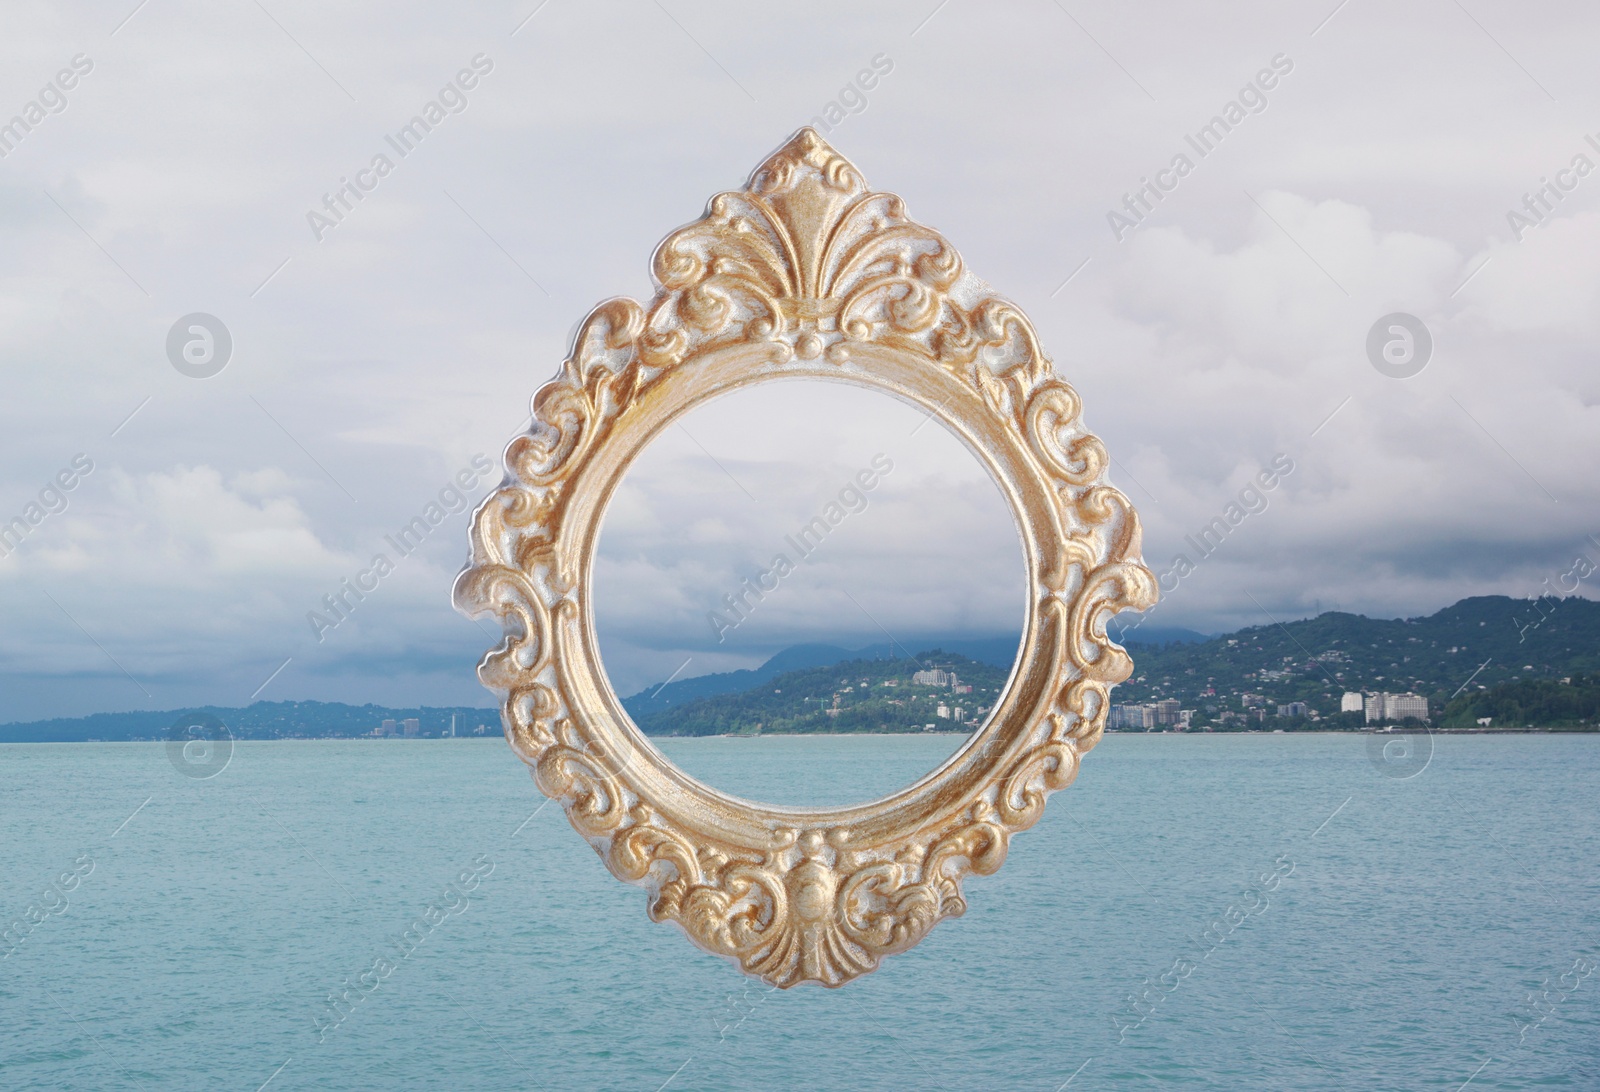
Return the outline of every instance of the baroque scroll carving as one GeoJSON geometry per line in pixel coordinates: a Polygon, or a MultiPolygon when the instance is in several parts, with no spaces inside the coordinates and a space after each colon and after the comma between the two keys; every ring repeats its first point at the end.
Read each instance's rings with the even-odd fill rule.
{"type": "Polygon", "coordinates": [[[961,881],[999,869],[1011,835],[1038,822],[1049,793],[1068,786],[1104,728],[1111,687],[1130,676],[1132,660],[1104,634],[1111,613],[1153,605],[1156,583],[1140,559],[1139,519],[1125,496],[1104,481],[1107,452],[1081,424],[1081,399],[1053,370],[1027,317],[966,270],[959,255],[938,233],[910,219],[899,196],[869,190],[857,168],[806,128],[758,168],[744,189],[716,196],[702,219],[668,236],[652,259],[657,294],[645,305],[623,297],[602,303],[580,324],[569,359],[533,399],[533,423],[505,450],[506,480],[477,510],[471,531],[472,557],[453,590],[459,610],[499,617],[507,635],[480,663],[479,678],[502,697],[507,739],[616,877],[646,887],[650,917],[679,924],[697,944],[775,985],[842,985],[919,942],[938,921],[965,912],[961,881]],[[581,504],[584,472],[603,463],[622,467],[638,452],[618,437],[633,419],[653,413],[652,391],[695,382],[723,350],[745,350],[770,375],[828,375],[884,386],[881,360],[900,359],[896,390],[920,395],[944,419],[1004,456],[1003,486],[1034,541],[1025,653],[993,718],[955,758],[910,789],[875,803],[833,811],[776,808],[733,800],[679,775],[627,722],[593,659],[584,547],[597,507],[581,504]]]}

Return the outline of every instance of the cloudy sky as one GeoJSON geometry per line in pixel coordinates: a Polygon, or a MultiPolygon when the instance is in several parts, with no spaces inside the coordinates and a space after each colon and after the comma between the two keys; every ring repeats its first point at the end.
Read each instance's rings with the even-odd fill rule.
{"type": "MultiPolygon", "coordinates": [[[[1149,618],[1211,632],[1335,607],[1388,617],[1429,612],[1472,593],[1532,594],[1599,534],[1596,335],[1599,307],[1600,159],[1599,15],[1577,3],[1530,8],[1500,0],[1225,5],[892,3],[783,6],[513,0],[472,6],[96,1],[13,6],[0,45],[0,114],[30,123],[0,132],[0,519],[43,517],[0,563],[0,720],[272,698],[487,703],[471,668],[492,634],[451,611],[447,588],[465,558],[466,514],[457,510],[407,558],[384,539],[465,480],[473,503],[499,478],[473,469],[476,455],[496,461],[590,305],[616,293],[647,298],[650,250],[814,116],[836,118],[829,140],[960,249],[970,268],[1028,311],[1145,521],[1145,556],[1158,573],[1280,453],[1295,468],[1149,618]],[[226,368],[207,379],[181,374],[167,356],[168,330],[197,311],[220,318],[233,342],[226,368]],[[1383,375],[1368,356],[1368,330],[1394,311],[1417,317],[1433,341],[1427,367],[1407,379],[1383,375]],[[350,619],[318,634],[305,616],[382,551],[398,560],[350,619]],[[332,226],[308,215],[385,151],[395,165],[332,226]],[[403,158],[385,141],[456,79],[444,120],[403,158]],[[1147,215],[1129,192],[1164,185],[1147,215]],[[1218,140],[1200,134],[1217,114],[1235,122],[1218,140]],[[876,59],[888,74],[850,86],[876,59]]],[[[697,411],[644,455],[612,509],[594,590],[608,669],[624,694],[669,675],[749,665],[796,639],[1008,633],[1021,618],[1019,553],[1005,509],[969,454],[912,411],[867,392],[794,386],[749,392],[697,411]],[[879,452],[895,466],[821,553],[720,642],[706,614],[879,452]]]]}

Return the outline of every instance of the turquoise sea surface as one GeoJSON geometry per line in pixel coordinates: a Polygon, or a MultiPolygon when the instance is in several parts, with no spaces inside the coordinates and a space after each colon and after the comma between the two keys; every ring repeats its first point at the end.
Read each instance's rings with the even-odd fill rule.
{"type": "MultiPolygon", "coordinates": [[[[1600,934],[1600,735],[1433,736],[1375,751],[1365,735],[1109,736],[1086,758],[1078,783],[1053,797],[1040,824],[1016,837],[998,875],[967,880],[968,913],[844,989],[773,991],[692,946],[676,926],[648,922],[643,892],[613,880],[502,740],[243,742],[215,777],[185,777],[160,743],[0,746],[0,921],[0,1089],[621,1089],[1072,1089],[1600,1089],[1600,934]],[[390,972],[337,1016],[327,997],[385,958],[390,972]]],[[[727,790],[795,803],[868,799],[931,770],[953,749],[948,736],[666,740],[662,748],[688,771],[727,790]]]]}

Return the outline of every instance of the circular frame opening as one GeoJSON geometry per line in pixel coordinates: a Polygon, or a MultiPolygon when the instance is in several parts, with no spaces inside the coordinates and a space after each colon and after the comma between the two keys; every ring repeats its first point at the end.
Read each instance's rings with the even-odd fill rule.
{"type": "MultiPolygon", "coordinates": [[[[672,752],[663,756],[664,761],[672,762],[684,776],[711,791],[717,791],[740,802],[742,806],[773,809],[806,808],[813,810],[848,807],[880,800],[916,783],[931,770],[935,770],[960,753],[993,718],[1003,704],[1007,692],[1015,675],[1021,649],[1021,639],[1026,621],[1026,597],[1024,593],[1028,570],[1024,560],[1022,546],[1023,537],[1014,506],[1008,502],[992,467],[972,445],[950,431],[938,417],[918,401],[892,395],[897,412],[887,416],[878,396],[884,393],[878,385],[840,376],[837,368],[833,368],[818,381],[792,374],[792,369],[784,369],[755,379],[732,389],[725,389],[701,396],[690,404],[674,408],[672,415],[652,429],[648,437],[639,442],[627,464],[621,467],[609,497],[599,508],[600,525],[593,540],[595,545],[589,555],[591,562],[583,599],[591,608],[591,629],[597,649],[596,657],[611,689],[610,697],[625,714],[630,714],[627,721],[644,741],[658,751],[666,750],[672,752]],[[903,718],[897,714],[906,710],[885,710],[898,727],[879,730],[857,726],[852,730],[832,728],[832,720],[824,720],[819,712],[812,724],[796,730],[785,728],[776,733],[764,730],[754,734],[760,738],[792,741],[782,749],[787,762],[810,753],[802,741],[815,740],[820,737],[846,739],[855,737],[860,746],[865,747],[872,753],[887,758],[900,774],[898,780],[889,776],[872,779],[878,781],[870,790],[856,794],[826,795],[826,804],[815,799],[796,801],[790,796],[776,795],[786,790],[775,784],[782,780],[781,776],[767,777],[769,795],[761,791],[751,791],[745,784],[729,783],[707,775],[704,769],[684,760],[684,752],[666,740],[683,740],[691,757],[698,753],[697,744],[720,737],[723,733],[717,732],[706,735],[691,733],[685,735],[663,734],[661,724],[652,722],[664,718],[670,722],[683,706],[697,699],[688,699],[670,711],[655,709],[641,720],[639,699],[644,691],[625,699],[623,690],[615,685],[617,676],[605,667],[608,656],[614,660],[619,639],[611,628],[613,614],[625,603],[632,607],[640,596],[649,597],[650,589],[659,584],[672,582],[674,574],[672,564],[680,557],[693,555],[697,561],[685,570],[698,593],[694,601],[704,600],[702,606],[712,606],[736,621],[726,629],[730,631],[749,619],[733,613],[734,609],[716,598],[716,588],[724,587],[738,590],[738,573],[731,569],[721,574],[726,578],[718,584],[707,584],[706,565],[715,565],[720,572],[726,565],[728,551],[723,540],[718,538],[716,554],[710,556],[685,542],[673,538],[668,552],[669,562],[665,570],[658,564],[648,565],[649,579],[641,580],[637,571],[629,577],[626,594],[612,586],[608,560],[616,563],[617,557],[614,522],[614,511],[622,494],[631,488],[638,498],[641,488],[639,480],[633,476],[639,468],[639,464],[649,457],[653,445],[665,439],[670,439],[676,425],[716,402],[719,413],[714,419],[699,419],[692,434],[686,434],[686,440],[696,445],[703,444],[697,437],[709,435],[707,429],[714,429],[725,438],[715,455],[706,452],[703,445],[694,447],[692,453],[697,464],[703,460],[708,469],[714,460],[721,473],[714,476],[720,491],[715,489],[704,498],[693,490],[678,490],[679,483],[691,477],[691,473],[675,461],[656,468],[643,487],[648,496],[648,522],[662,529],[651,534],[650,542],[657,541],[656,534],[667,533],[664,529],[671,526],[682,528],[693,522],[708,519],[720,526],[724,524],[721,507],[708,512],[701,503],[713,499],[720,505],[723,497],[732,497],[726,503],[734,506],[728,524],[744,528],[739,543],[749,555],[748,561],[775,564],[780,556],[790,567],[782,579],[773,584],[760,583],[759,601],[750,613],[750,618],[759,621],[774,607],[766,605],[768,596],[777,604],[783,595],[794,596],[797,590],[790,589],[790,582],[812,580],[810,585],[801,584],[798,589],[799,601],[804,603],[808,597],[831,593],[830,603],[841,600],[838,588],[844,588],[843,595],[847,600],[839,604],[848,617],[822,631],[812,628],[800,633],[791,632],[777,636],[769,631],[756,638],[762,654],[777,652],[784,643],[806,645],[820,643],[837,646],[841,650],[866,645],[874,650],[862,649],[867,662],[859,666],[860,674],[875,677],[886,671],[906,677],[919,668],[926,669],[932,666],[949,667],[946,661],[922,663],[918,658],[918,650],[931,649],[939,645],[946,653],[966,651],[966,658],[956,654],[955,659],[960,660],[977,656],[979,662],[968,664],[961,669],[961,679],[970,684],[969,668],[985,681],[979,687],[986,695],[980,700],[985,712],[975,718],[962,716],[961,708],[971,713],[975,699],[962,697],[952,692],[948,695],[949,717],[946,710],[935,711],[931,704],[925,709],[926,719],[936,723],[927,727],[939,729],[931,739],[918,730],[908,729],[903,721],[916,720],[920,726],[923,717],[903,718]],[[869,506],[880,513],[875,517],[881,520],[885,515],[874,506],[885,504],[896,504],[903,510],[907,502],[904,495],[888,500],[879,499],[883,481],[899,482],[904,487],[906,474],[915,474],[917,469],[914,459],[908,461],[906,448],[891,446],[893,441],[881,434],[862,448],[859,423],[871,414],[878,420],[888,417],[902,441],[907,434],[923,433],[919,441],[926,447],[932,441],[931,449],[941,471],[940,478],[955,465],[949,461],[953,458],[961,461],[959,487],[982,482],[985,495],[978,502],[978,511],[991,528],[981,539],[965,545],[959,558],[931,550],[925,558],[936,575],[933,579],[918,579],[915,591],[902,585],[902,595],[916,595],[923,629],[909,629],[897,624],[884,611],[884,600],[873,603],[868,593],[873,584],[893,580],[900,575],[901,564],[897,562],[885,569],[885,564],[895,553],[873,552],[874,567],[871,581],[864,580],[859,569],[855,569],[847,587],[843,584],[820,587],[805,565],[817,557],[839,547],[831,545],[835,540],[831,535],[824,540],[803,545],[797,541],[794,533],[784,534],[806,519],[797,507],[776,518],[753,516],[757,509],[751,502],[758,496],[765,505],[770,493],[781,490],[790,483],[785,481],[774,482],[770,473],[766,477],[766,489],[756,484],[761,478],[747,478],[747,469],[740,469],[736,478],[720,459],[728,459],[728,451],[738,451],[737,445],[730,446],[728,442],[729,423],[736,420],[744,429],[741,434],[747,444],[754,438],[769,435],[776,430],[768,427],[774,412],[787,417],[782,426],[788,433],[788,442],[778,441],[779,457],[795,460],[786,449],[799,442],[807,452],[815,451],[817,405],[825,415],[828,405],[834,402],[829,396],[830,392],[842,388],[851,393],[859,392],[858,396],[849,400],[848,412],[857,424],[849,433],[851,445],[856,448],[848,457],[839,454],[839,463],[831,468],[844,476],[839,479],[854,488],[860,479],[839,468],[852,459],[864,468],[868,462],[867,450],[883,449],[870,460],[875,463],[887,451],[893,455],[893,479],[889,479],[886,472],[870,485],[855,489],[863,506],[850,510],[861,513],[848,517],[851,525],[874,517],[868,514],[869,506]],[[952,604],[974,598],[955,586],[965,572],[985,567],[983,585],[987,588],[1004,583],[1004,597],[996,600],[991,593],[984,596],[985,601],[994,601],[996,609],[985,614],[980,635],[986,638],[992,633],[1004,633],[1006,648],[1002,654],[997,648],[979,652],[973,649],[951,649],[949,644],[940,645],[935,636],[956,637],[961,627],[951,628],[948,621],[949,615],[930,623],[929,618],[942,610],[937,605],[930,609],[923,605],[926,598],[943,596],[952,604]],[[925,743],[914,748],[922,761],[920,768],[910,774],[894,759],[893,754],[866,742],[867,738],[879,734],[890,740],[924,739],[925,743]],[[792,416],[795,392],[774,391],[770,388],[805,386],[807,412],[800,416],[792,416]],[[764,388],[765,398],[737,400],[739,393],[747,393],[756,388],[764,388]],[[905,669],[889,668],[885,662],[883,647],[886,641],[889,648],[888,659],[905,669]],[[606,595],[596,595],[595,588],[597,574],[605,588],[606,595]],[[938,755],[929,753],[935,739],[943,744],[938,755]],[[746,524],[746,520],[766,524],[758,530],[746,524]],[[730,477],[737,489],[731,491],[726,488],[730,477]],[[868,503],[867,495],[875,488],[879,490],[868,503]],[[1005,617],[998,617],[998,609],[1003,604],[1005,617]],[[747,539],[760,542],[758,546],[751,546],[747,539]],[[795,436],[804,436],[803,440],[796,441],[795,436]],[[1005,542],[997,541],[1003,533],[1005,542]],[[913,641],[902,639],[912,635],[913,641]],[[1005,532],[998,530],[1003,523],[1005,532]]],[[[700,623],[703,613],[690,609],[680,596],[663,594],[656,608],[648,613],[651,618],[669,611],[677,641],[683,642],[671,659],[672,667],[661,667],[661,676],[673,669],[675,679],[679,661],[687,655],[702,662],[704,649],[718,650],[720,646],[697,644],[692,636],[685,638],[688,626],[700,623]]],[[[745,696],[757,696],[774,682],[746,682],[739,693],[717,693],[700,700],[716,705],[745,696]]],[[[843,655],[835,665],[818,661],[814,664],[794,668],[819,675],[823,673],[848,674],[853,660],[843,655]]],[[[642,541],[630,537],[624,552],[631,564],[639,564],[642,541]]],[[[714,749],[714,753],[721,757],[747,752],[751,744],[747,742],[728,745],[737,750],[714,749]]],[[[938,536],[931,534],[914,534],[908,539],[902,536],[899,542],[916,541],[925,544],[938,536]]],[[[898,690],[880,692],[875,687],[872,693],[880,697],[903,698],[906,692],[898,690]]],[[[822,479],[807,477],[803,470],[795,472],[795,476],[806,478],[808,488],[822,485],[822,479]]],[[[969,507],[965,519],[957,519],[953,526],[965,526],[974,513],[969,507]]],[[[772,459],[774,452],[764,450],[761,458],[772,459]]],[[[657,647],[646,636],[642,647],[657,647]]],[[[989,641],[985,639],[983,645],[999,645],[999,640],[989,641]]],[[[849,703],[860,698],[847,699],[845,713],[849,713],[849,703]]],[[[835,565],[832,576],[839,578],[840,570],[835,565]]],[[[924,496],[917,498],[925,503],[931,501],[931,497],[924,496]]],[[[922,526],[922,532],[929,532],[933,528],[922,526]]],[[[790,611],[794,609],[794,600],[788,602],[790,611]]],[[[827,449],[828,444],[825,438],[820,445],[827,449]]],[[[900,681],[902,686],[910,680],[902,677],[900,681]]],[[[633,617],[631,621],[637,627],[638,617],[633,617]]],[[[897,534],[899,530],[897,519],[894,525],[897,534]]],[[[660,682],[660,675],[650,685],[660,682]]],[[[818,787],[812,778],[813,791],[818,787]]],[[[864,777],[851,780],[870,780],[864,777]]],[[[919,576],[927,575],[919,569],[919,576]]]]}

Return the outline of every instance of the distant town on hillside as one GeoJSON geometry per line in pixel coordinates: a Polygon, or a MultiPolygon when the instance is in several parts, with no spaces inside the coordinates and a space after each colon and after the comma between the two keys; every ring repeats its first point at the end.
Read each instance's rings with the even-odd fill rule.
{"type": "Polygon", "coordinates": [[[1129,731],[1169,727],[1229,729],[1336,729],[1423,722],[1448,730],[1593,727],[1597,720],[1594,679],[1600,675],[1600,604],[1580,597],[1528,599],[1477,596],[1425,617],[1382,621],[1334,611],[1301,621],[1252,627],[1199,642],[1141,646],[1133,629],[1128,646],[1135,662],[1134,676],[1116,689],[1108,727],[1129,731]]]}
{"type": "MultiPolygon", "coordinates": [[[[1115,689],[1107,726],[1110,731],[1242,731],[1355,730],[1423,723],[1442,730],[1594,730],[1600,726],[1600,604],[1579,597],[1528,599],[1477,596],[1425,617],[1385,620],[1338,612],[1281,624],[1269,623],[1214,637],[1144,626],[1123,631],[1135,665],[1133,677],[1115,689]]],[[[853,649],[832,645],[802,645],[783,650],[756,669],[671,680],[624,699],[625,709],[646,733],[690,735],[737,733],[973,730],[991,710],[1013,666],[1016,637],[946,639],[917,657],[897,643],[853,649]]],[[[471,738],[500,734],[499,710],[481,707],[390,707],[309,701],[257,702],[247,707],[125,712],[0,725],[0,743],[163,740],[178,718],[200,714],[214,716],[238,739],[343,738],[471,738]]]]}
{"type": "Polygon", "coordinates": [[[746,692],[700,698],[639,718],[639,728],[651,735],[729,735],[948,731],[971,732],[981,725],[1005,686],[1009,670],[934,648],[901,659],[858,659],[783,673],[746,692]]]}

